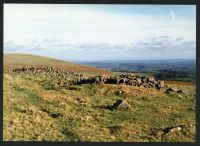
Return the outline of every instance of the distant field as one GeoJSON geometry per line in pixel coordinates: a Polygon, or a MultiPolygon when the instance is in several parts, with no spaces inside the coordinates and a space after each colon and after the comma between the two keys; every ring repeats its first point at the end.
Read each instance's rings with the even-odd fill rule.
{"type": "Polygon", "coordinates": [[[195,79],[193,78],[188,78],[190,77],[186,78],[171,78],[170,80],[170,78],[166,80],[176,81],[179,82],[177,81],[184,82],[195,83],[195,79]]]}
{"type": "Polygon", "coordinates": [[[196,86],[196,84],[192,82],[187,82],[173,81],[169,81],[169,80],[164,82],[171,84],[184,85],[192,86],[196,86]]]}
{"type": "Polygon", "coordinates": [[[196,60],[178,59],[176,60],[134,60],[114,61],[97,61],[79,62],[79,63],[87,65],[89,65],[106,69],[110,70],[116,73],[117,74],[123,73],[132,72],[139,74],[149,76],[147,75],[153,76],[160,80],[167,80],[185,82],[191,82],[195,83],[196,79],[196,60]]]}

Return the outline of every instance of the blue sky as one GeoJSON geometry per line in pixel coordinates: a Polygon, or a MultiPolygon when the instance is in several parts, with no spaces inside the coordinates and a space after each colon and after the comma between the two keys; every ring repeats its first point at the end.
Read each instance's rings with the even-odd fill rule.
{"type": "Polygon", "coordinates": [[[69,60],[85,61],[88,60],[124,60],[161,59],[195,59],[196,53],[196,7],[192,5],[108,5],[73,5],[29,4],[4,4],[4,53],[23,53],[40,55],[69,60]]]}

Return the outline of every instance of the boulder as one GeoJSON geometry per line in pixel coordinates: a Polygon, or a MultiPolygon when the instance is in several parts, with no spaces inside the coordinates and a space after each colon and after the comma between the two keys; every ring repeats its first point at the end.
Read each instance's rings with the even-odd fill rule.
{"type": "Polygon", "coordinates": [[[155,86],[156,89],[160,90],[161,88],[161,87],[160,83],[156,83],[155,86]]]}
{"type": "Polygon", "coordinates": [[[170,87],[165,90],[168,92],[172,91],[173,92],[177,92],[178,91],[177,88],[174,88],[170,87]]]}
{"type": "Polygon", "coordinates": [[[141,79],[142,83],[146,83],[147,82],[147,78],[145,77],[141,77],[141,79]]]}
{"type": "Polygon", "coordinates": [[[167,133],[172,132],[174,132],[182,130],[182,127],[181,126],[178,126],[174,127],[170,127],[163,129],[163,132],[167,133]]]}
{"type": "Polygon", "coordinates": [[[127,76],[128,78],[132,78],[136,76],[135,75],[134,73],[128,73],[127,76]]]}
{"type": "Polygon", "coordinates": [[[136,79],[137,85],[141,85],[142,82],[140,78],[138,78],[136,79]]]}
{"type": "Polygon", "coordinates": [[[120,78],[118,83],[121,84],[121,83],[125,83],[125,79],[124,78],[120,78]]]}
{"type": "Polygon", "coordinates": [[[149,79],[148,77],[148,82],[152,83],[156,82],[155,81],[154,77],[150,77],[149,79]]]}
{"type": "Polygon", "coordinates": [[[131,105],[126,102],[126,101],[120,99],[116,101],[111,107],[111,109],[131,109],[131,105]]]}
{"type": "Polygon", "coordinates": [[[101,76],[96,76],[94,80],[95,80],[95,83],[100,83],[101,81],[101,76]]]}
{"type": "Polygon", "coordinates": [[[163,81],[158,82],[160,83],[160,87],[163,88],[165,87],[165,82],[163,81]]]}

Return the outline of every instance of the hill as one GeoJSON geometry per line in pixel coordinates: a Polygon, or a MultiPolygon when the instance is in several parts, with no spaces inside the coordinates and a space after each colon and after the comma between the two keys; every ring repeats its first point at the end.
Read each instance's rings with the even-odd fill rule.
{"type": "Polygon", "coordinates": [[[112,74],[112,72],[94,67],[87,66],[83,65],[80,65],[68,62],[61,60],[45,57],[41,56],[24,54],[4,54],[4,71],[18,67],[27,66],[45,66],[58,67],[68,71],[78,72],[82,73],[93,74],[112,74]]]}
{"type": "Polygon", "coordinates": [[[3,141],[68,141],[91,142],[195,142],[196,138],[196,86],[194,85],[171,81],[166,83],[160,80],[157,80],[152,77],[145,77],[145,74],[141,75],[131,73],[121,74],[118,72],[116,76],[105,76],[95,76],[98,74],[110,73],[110,72],[96,68],[85,66],[45,57],[31,55],[15,54],[4,55],[4,69],[9,69],[16,68],[13,70],[4,72],[3,77],[3,141]],[[85,76],[76,72],[83,72],[85,76]],[[69,70],[74,72],[68,72],[63,69],[69,70]]]}

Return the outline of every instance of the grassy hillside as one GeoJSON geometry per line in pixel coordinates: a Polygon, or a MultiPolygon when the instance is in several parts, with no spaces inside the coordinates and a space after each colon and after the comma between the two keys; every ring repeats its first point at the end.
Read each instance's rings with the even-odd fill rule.
{"type": "Polygon", "coordinates": [[[44,140],[51,141],[77,141],[118,142],[122,141],[139,142],[159,142],[163,141],[190,142],[195,142],[195,120],[196,122],[195,86],[171,84],[170,86],[177,87],[185,91],[182,93],[173,93],[167,94],[162,91],[155,90],[155,89],[123,85],[95,84],[88,84],[76,86],[57,87],[52,84],[52,80],[48,78],[42,78],[38,76],[30,75],[13,74],[5,73],[4,76],[4,83],[3,87],[4,93],[3,110],[3,140],[8,141],[18,140],[22,141],[40,141],[44,140]],[[131,105],[132,109],[111,110],[105,109],[104,106],[113,104],[118,98],[126,101],[131,105]],[[179,125],[184,125],[185,127],[180,131],[169,133],[162,135],[162,130],[165,128],[179,125]],[[118,93],[122,90],[122,94],[118,93]]]}
{"type": "Polygon", "coordinates": [[[12,69],[17,67],[28,66],[46,66],[59,67],[66,70],[71,71],[84,73],[93,74],[113,74],[109,71],[108,71],[101,69],[93,67],[85,66],[72,63],[71,63],[64,61],[51,58],[41,56],[22,54],[4,54],[4,70],[12,69]]]}
{"type": "MultiPolygon", "coordinates": [[[[70,71],[79,72],[93,76],[97,74],[112,74],[111,72],[92,67],[84,66],[63,61],[50,58],[32,55],[14,54],[5,54],[4,59],[3,90],[3,141],[74,141],[117,142],[195,142],[196,130],[196,93],[194,84],[187,84],[178,82],[168,82],[168,86],[182,89],[183,93],[172,92],[166,93],[164,88],[157,90],[154,88],[147,88],[135,86],[110,84],[94,84],[90,83],[79,85],[72,85],[58,86],[57,82],[58,76],[42,76],[33,74],[29,74],[17,72],[6,72],[6,70],[26,66],[41,66],[58,67],[70,71]],[[118,99],[123,100],[128,103],[131,108],[127,109],[118,109],[112,110],[106,107],[112,106],[118,99]],[[174,126],[182,126],[180,131],[164,133],[164,129],[174,126]]],[[[62,77],[61,80],[65,79],[67,77],[62,77]]]]}

